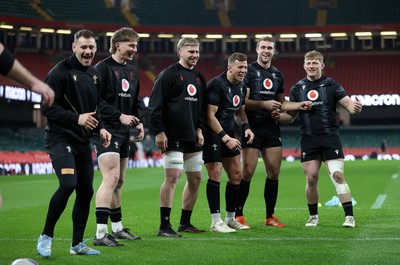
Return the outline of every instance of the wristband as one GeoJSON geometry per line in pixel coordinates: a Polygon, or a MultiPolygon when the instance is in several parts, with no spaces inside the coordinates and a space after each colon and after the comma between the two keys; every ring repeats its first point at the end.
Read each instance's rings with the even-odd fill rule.
{"type": "Polygon", "coordinates": [[[4,46],[4,49],[2,53],[0,55],[0,74],[6,76],[10,71],[11,70],[15,60],[14,56],[12,55],[10,51],[8,51],[4,46]]]}
{"type": "Polygon", "coordinates": [[[222,139],[226,134],[226,133],[223,129],[222,131],[218,133],[218,136],[222,139]]]}
{"type": "Polygon", "coordinates": [[[250,129],[249,123],[246,123],[242,124],[242,130],[243,132],[247,130],[248,129],[250,129]]]}

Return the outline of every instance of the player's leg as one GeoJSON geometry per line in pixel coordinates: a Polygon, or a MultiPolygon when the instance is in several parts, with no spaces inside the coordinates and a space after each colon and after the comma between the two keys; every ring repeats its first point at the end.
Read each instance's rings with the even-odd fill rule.
{"type": "Polygon", "coordinates": [[[75,162],[77,175],[76,197],[75,201],[72,214],[73,228],[73,234],[72,243],[70,249],[70,254],[87,255],[96,255],[100,254],[100,252],[87,246],[84,242],[83,238],[90,210],[90,205],[92,197],[94,192],[93,187],[93,182],[94,172],[92,155],[91,149],[86,153],[82,153],[75,156],[75,162]]]}
{"type": "Polygon", "coordinates": [[[207,171],[208,175],[208,180],[206,190],[206,194],[211,216],[212,220],[210,231],[214,232],[227,233],[235,232],[236,230],[229,228],[226,223],[222,220],[220,210],[220,179],[222,168],[221,162],[211,162],[207,163],[205,160],[205,167],[207,171]]]}
{"type": "Polygon", "coordinates": [[[52,253],[51,246],[52,248],[52,240],[54,233],[55,226],[66,206],[69,198],[76,188],[77,182],[77,177],[74,156],[68,143],[60,143],[53,146],[48,149],[54,170],[59,181],[59,186],[50,200],[44,228],[38,239],[37,246],[37,252],[44,257],[50,257],[52,253]]]}
{"type": "Polygon", "coordinates": [[[160,189],[160,226],[158,232],[159,236],[178,237],[182,236],[175,232],[172,228],[170,221],[170,215],[172,207],[174,192],[178,181],[183,169],[183,153],[176,151],[169,151],[163,154],[165,177],[165,179],[160,189]]]}
{"type": "Polygon", "coordinates": [[[330,178],[335,187],[338,196],[344,210],[345,216],[345,221],[342,225],[345,227],[355,228],[355,221],[353,211],[352,198],[351,194],[350,189],[345,179],[344,172],[344,163],[343,159],[337,159],[331,160],[326,161],[326,164],[330,178]]]}
{"type": "Polygon", "coordinates": [[[319,173],[322,161],[320,160],[311,160],[302,162],[303,170],[306,177],[306,187],[305,192],[308,205],[308,208],[310,216],[305,226],[316,226],[319,224],[318,213],[318,206],[319,194],[318,187],[319,173]]]}
{"type": "MultiPolygon", "coordinates": [[[[128,157],[124,157],[125,158],[120,158],[120,175],[118,183],[114,191],[110,209],[110,217],[112,229],[112,234],[114,238],[119,239],[133,240],[137,240],[141,239],[140,237],[135,235],[131,233],[129,228],[123,226],[122,221],[122,208],[121,210],[122,191],[121,189],[125,179],[125,173],[128,163],[128,157]]],[[[128,155],[127,149],[124,156],[128,155]]]]}
{"type": "Polygon", "coordinates": [[[196,233],[205,232],[205,230],[198,229],[191,224],[191,217],[193,210],[195,204],[197,199],[202,177],[202,167],[203,161],[202,156],[202,152],[197,152],[193,153],[184,153],[184,168],[186,173],[187,179],[182,195],[182,210],[181,214],[180,223],[178,229],[179,232],[187,232],[196,233]]]}
{"type": "Polygon", "coordinates": [[[235,217],[235,211],[237,204],[239,196],[241,176],[240,155],[241,154],[229,157],[224,157],[222,160],[223,167],[226,172],[228,177],[228,181],[226,187],[225,193],[226,209],[226,215],[225,222],[230,228],[242,230],[251,228],[247,225],[240,224],[235,217]]]}
{"type": "Polygon", "coordinates": [[[266,171],[266,178],[264,190],[264,196],[266,208],[266,214],[265,225],[273,226],[278,227],[284,227],[285,225],[280,222],[280,221],[274,214],[278,193],[278,181],[280,172],[282,156],[282,146],[276,146],[274,147],[264,148],[262,151],[262,156],[264,164],[266,171]]]}
{"type": "Polygon", "coordinates": [[[241,224],[249,226],[245,220],[243,212],[244,207],[249,193],[251,180],[254,174],[258,161],[259,154],[259,150],[255,148],[248,147],[243,149],[242,154],[243,165],[242,174],[240,185],[239,195],[235,214],[236,218],[241,224]]]}
{"type": "Polygon", "coordinates": [[[110,213],[111,204],[115,189],[119,182],[120,170],[119,164],[120,156],[118,152],[105,152],[98,155],[98,162],[99,166],[102,176],[102,181],[97,191],[96,196],[96,225],[97,223],[96,235],[94,239],[94,245],[101,246],[123,246],[119,243],[108,233],[108,220],[110,213]]]}

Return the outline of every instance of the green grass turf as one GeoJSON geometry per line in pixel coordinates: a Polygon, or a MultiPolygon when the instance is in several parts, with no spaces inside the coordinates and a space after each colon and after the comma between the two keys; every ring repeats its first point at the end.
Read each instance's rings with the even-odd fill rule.
{"type": "MultiPolygon", "coordinates": [[[[125,242],[125,246],[116,248],[106,247],[96,247],[102,254],[98,256],[70,256],[69,249],[71,238],[71,212],[74,195],[70,198],[69,203],[56,227],[52,250],[54,255],[49,259],[40,258],[36,252],[36,241],[43,228],[49,199],[57,187],[56,175],[39,175],[0,177],[0,185],[3,196],[3,207],[0,211],[0,265],[9,264],[15,259],[25,257],[33,258],[41,264],[235,264],[400,264],[400,233],[399,210],[400,192],[399,161],[358,160],[345,162],[345,173],[353,195],[358,204],[354,208],[357,225],[355,229],[341,228],[344,218],[342,207],[323,207],[319,209],[320,227],[304,227],[308,214],[304,192],[305,180],[299,160],[292,163],[283,162],[280,177],[278,202],[275,213],[287,226],[283,228],[266,227],[262,224],[265,217],[263,193],[265,175],[262,163],[258,165],[257,170],[252,182],[250,193],[244,212],[247,222],[252,225],[252,229],[230,234],[224,234],[208,232],[211,221],[205,193],[207,176],[204,171],[200,194],[192,218],[193,224],[208,231],[201,234],[184,234],[183,238],[171,239],[156,236],[159,223],[159,189],[163,179],[163,168],[133,169],[128,170],[123,190],[123,224],[136,234],[142,237],[141,241],[125,242]],[[371,209],[378,197],[384,193],[387,197],[382,206],[376,209],[371,209]]],[[[319,185],[320,201],[323,205],[336,193],[323,166],[319,185]]],[[[181,204],[181,195],[185,176],[183,175],[177,187],[171,219],[175,229],[179,223],[181,204]]],[[[96,227],[95,220],[95,205],[92,199],[92,206],[85,235],[86,243],[91,246],[96,227]]],[[[96,171],[94,187],[96,191],[101,181],[101,174],[96,171]]],[[[222,175],[221,198],[224,198],[226,175],[222,175]]],[[[221,200],[221,209],[225,209],[225,202],[221,200]]],[[[221,216],[225,218],[225,210],[221,216]]]]}

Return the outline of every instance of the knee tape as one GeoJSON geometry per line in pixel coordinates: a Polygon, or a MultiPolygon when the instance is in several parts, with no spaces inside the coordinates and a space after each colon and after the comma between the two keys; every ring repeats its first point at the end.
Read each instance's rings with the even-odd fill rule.
{"type": "Polygon", "coordinates": [[[333,160],[326,163],[327,164],[328,172],[332,182],[334,185],[336,189],[338,195],[348,193],[350,192],[350,189],[347,183],[341,184],[337,182],[336,181],[334,178],[334,173],[338,171],[342,173],[344,172],[343,167],[344,169],[344,161],[342,160],[333,160]]]}
{"type": "Polygon", "coordinates": [[[202,153],[200,153],[196,155],[186,160],[185,160],[184,164],[185,172],[197,172],[202,171],[203,160],[202,157],[202,153]]]}
{"type": "Polygon", "coordinates": [[[163,155],[164,168],[167,169],[183,169],[183,153],[174,151],[172,151],[163,155]]]}

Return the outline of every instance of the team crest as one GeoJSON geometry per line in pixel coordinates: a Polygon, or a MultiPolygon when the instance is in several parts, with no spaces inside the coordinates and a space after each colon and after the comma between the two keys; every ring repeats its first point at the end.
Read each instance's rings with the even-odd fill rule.
{"type": "Polygon", "coordinates": [[[128,91],[130,87],[130,83],[125,79],[122,79],[122,89],[125,93],[126,92],[128,91]]]}
{"type": "Polygon", "coordinates": [[[233,104],[234,107],[235,105],[235,107],[239,105],[240,101],[240,97],[237,95],[236,94],[233,98],[233,102],[232,100],[233,104]]]}
{"type": "Polygon", "coordinates": [[[273,83],[271,79],[267,78],[263,81],[263,82],[264,89],[265,87],[268,91],[269,90],[273,87],[273,83]]]}
{"type": "Polygon", "coordinates": [[[319,97],[319,95],[318,91],[314,90],[310,90],[307,94],[307,98],[310,100],[314,101],[315,100],[319,97]]]}
{"type": "Polygon", "coordinates": [[[187,87],[187,91],[190,96],[194,96],[195,95],[197,91],[196,87],[192,84],[189,84],[187,87]]]}

